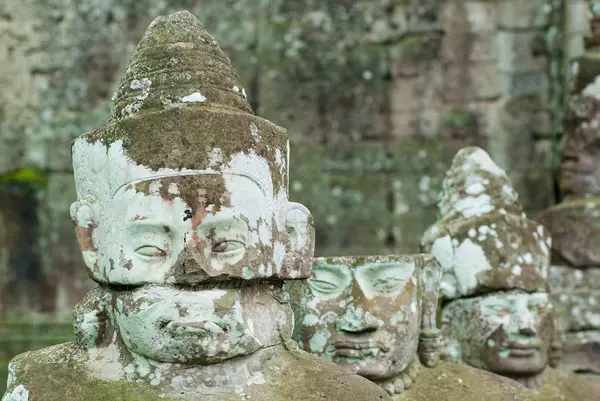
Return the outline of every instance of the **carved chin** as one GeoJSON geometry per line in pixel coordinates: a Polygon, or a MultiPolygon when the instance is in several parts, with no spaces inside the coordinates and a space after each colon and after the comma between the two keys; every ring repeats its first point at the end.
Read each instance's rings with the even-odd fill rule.
{"type": "Polygon", "coordinates": [[[133,351],[143,356],[160,362],[207,365],[221,362],[232,358],[244,356],[252,353],[262,348],[261,344],[253,336],[245,334],[238,336],[232,336],[222,331],[208,334],[191,332],[165,335],[164,342],[153,349],[134,349],[133,351]]]}
{"type": "Polygon", "coordinates": [[[333,361],[337,364],[356,373],[356,374],[375,381],[387,379],[400,373],[394,371],[393,362],[383,359],[378,359],[374,357],[366,357],[359,360],[355,358],[339,357],[334,357],[333,361]]]}

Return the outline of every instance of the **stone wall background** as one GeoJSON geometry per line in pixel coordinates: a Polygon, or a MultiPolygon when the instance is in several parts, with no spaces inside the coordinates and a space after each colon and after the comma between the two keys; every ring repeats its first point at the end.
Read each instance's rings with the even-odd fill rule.
{"type": "Polygon", "coordinates": [[[110,97],[131,53],[153,17],[185,8],[199,17],[230,57],[257,113],[289,129],[292,141],[290,197],[307,205],[316,217],[317,255],[416,252],[422,231],[435,220],[435,200],[445,171],[457,149],[472,144],[483,146],[513,178],[527,212],[533,216],[556,201],[553,165],[560,144],[562,107],[571,61],[584,52],[583,39],[589,33],[588,10],[594,2],[583,0],[149,0],[3,0],[0,7],[0,265],[0,370],[15,353],[70,339],[68,320],[71,308],[92,284],[83,268],[69,216],[69,205],[74,199],[69,143],[74,137],[106,122],[110,97]]]}

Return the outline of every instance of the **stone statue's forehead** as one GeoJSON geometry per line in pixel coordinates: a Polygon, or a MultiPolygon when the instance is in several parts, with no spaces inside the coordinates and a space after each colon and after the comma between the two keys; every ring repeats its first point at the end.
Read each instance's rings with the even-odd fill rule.
{"type": "Polygon", "coordinates": [[[523,306],[546,306],[550,304],[549,293],[540,291],[540,292],[529,293],[518,290],[513,291],[481,295],[457,300],[452,302],[464,307],[469,308],[475,307],[476,305],[483,306],[498,304],[504,305],[513,309],[523,306]]]}
{"type": "Polygon", "coordinates": [[[215,183],[225,182],[228,178],[231,180],[243,180],[248,181],[260,190],[262,194],[266,196],[267,194],[261,184],[251,176],[233,173],[220,173],[209,171],[185,172],[174,171],[172,172],[131,181],[122,185],[114,192],[113,197],[117,196],[124,191],[133,189],[147,191],[148,196],[153,193],[158,193],[166,191],[172,195],[177,195],[189,190],[198,195],[198,189],[203,190],[207,190],[203,187],[214,187],[215,183]]]}

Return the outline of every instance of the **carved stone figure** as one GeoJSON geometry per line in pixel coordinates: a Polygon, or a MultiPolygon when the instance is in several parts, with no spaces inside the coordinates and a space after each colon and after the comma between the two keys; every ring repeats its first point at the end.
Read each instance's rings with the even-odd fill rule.
{"type": "Polygon", "coordinates": [[[89,276],[99,283],[73,311],[76,341],[17,356],[11,363],[8,390],[4,400],[149,400],[169,398],[197,400],[385,400],[388,395],[371,382],[298,349],[292,339],[293,318],[288,295],[283,288],[283,279],[305,279],[311,273],[314,233],[310,213],[304,206],[288,201],[289,142],[285,130],[253,114],[229,60],[195,17],[186,11],[154,20],[135,51],[115,96],[108,125],[78,138],[72,146],[77,198],[70,210],[89,276]]]}
{"type": "Polygon", "coordinates": [[[467,147],[458,152],[443,182],[443,188],[439,198],[439,219],[424,235],[422,241],[423,250],[432,253],[442,265],[441,296],[442,300],[441,329],[446,340],[445,358],[509,377],[536,391],[532,393],[535,399],[549,399],[553,393],[565,399],[592,400],[599,388],[587,385],[586,381],[569,373],[550,368],[556,365],[555,352],[555,333],[553,308],[548,291],[548,276],[551,241],[547,230],[539,224],[527,218],[518,202],[517,194],[505,172],[496,165],[484,150],[474,147],[467,147]]]}
{"type": "Polygon", "coordinates": [[[524,401],[524,388],[514,381],[464,365],[437,362],[441,337],[436,325],[437,303],[441,270],[439,263],[430,254],[409,255],[315,258],[312,277],[305,282],[288,282],[296,321],[294,335],[300,347],[370,379],[381,386],[397,400],[512,400],[517,396],[524,401]]]}
{"type": "Polygon", "coordinates": [[[597,50],[585,53],[576,63],[573,91],[568,98],[565,116],[565,132],[559,172],[559,179],[562,201],[541,213],[537,218],[552,234],[552,265],[550,275],[551,291],[556,308],[557,327],[563,347],[563,363],[565,368],[582,373],[600,376],[600,246],[600,157],[600,76],[597,50]]]}

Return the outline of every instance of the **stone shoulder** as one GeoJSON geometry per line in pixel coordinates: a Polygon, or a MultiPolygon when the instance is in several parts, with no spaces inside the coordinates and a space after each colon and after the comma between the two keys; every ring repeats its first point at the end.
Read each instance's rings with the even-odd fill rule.
{"type": "Polygon", "coordinates": [[[565,400],[588,401],[597,401],[600,397],[600,380],[588,378],[573,373],[565,370],[557,369],[551,369],[547,378],[543,386],[536,390],[531,391],[535,394],[535,401],[556,401],[565,400]]]}
{"type": "Polygon", "coordinates": [[[359,401],[392,400],[385,391],[377,385],[364,378],[346,370],[331,362],[325,360],[317,356],[298,349],[297,345],[288,343],[288,352],[284,352],[274,358],[264,371],[266,380],[262,386],[256,386],[256,397],[253,393],[251,386],[249,394],[252,399],[267,399],[260,396],[262,394],[272,394],[272,398],[268,399],[279,400],[315,401],[320,400],[359,401]]]}
{"type": "Polygon", "coordinates": [[[521,401],[534,401],[528,389],[515,381],[498,375],[462,364],[444,362],[439,364],[434,368],[423,368],[412,387],[407,391],[395,397],[394,401],[419,401],[434,400],[457,401],[513,401],[517,399],[521,401]]]}
{"type": "Polygon", "coordinates": [[[320,401],[324,400],[341,401],[383,401],[391,399],[383,389],[366,379],[345,370],[332,363],[298,349],[296,344],[287,343],[284,349],[265,364],[259,377],[253,383],[238,391],[234,391],[202,395],[165,395],[160,389],[145,383],[136,383],[125,381],[102,381],[90,376],[84,364],[87,357],[74,343],[66,343],[40,350],[25,353],[15,357],[11,363],[11,381],[4,401],[54,401],[75,400],[98,401],[114,400],[127,401],[149,401],[171,399],[178,399],[200,401],[239,401],[244,396],[248,399],[270,401],[320,401]],[[22,397],[25,391],[28,398],[22,397]]]}
{"type": "Polygon", "coordinates": [[[9,379],[6,394],[2,401],[54,401],[75,400],[98,401],[114,400],[127,401],[147,401],[162,400],[166,398],[156,389],[149,385],[121,381],[109,382],[101,381],[89,376],[83,364],[87,356],[78,348],[74,342],[69,342],[38,350],[24,353],[17,356],[9,363],[9,379]]]}

